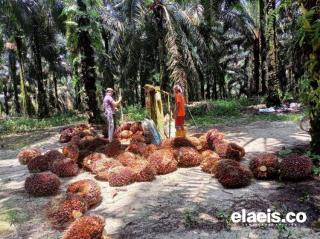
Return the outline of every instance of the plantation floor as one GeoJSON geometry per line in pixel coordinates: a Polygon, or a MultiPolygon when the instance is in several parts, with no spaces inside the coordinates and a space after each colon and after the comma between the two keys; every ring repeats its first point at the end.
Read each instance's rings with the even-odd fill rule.
{"type": "MultiPolygon", "coordinates": [[[[272,181],[253,181],[251,185],[245,188],[233,190],[224,189],[216,179],[196,168],[180,168],[176,172],[166,175],[158,176],[154,182],[136,183],[128,186],[117,188],[109,187],[108,183],[98,181],[103,191],[103,202],[88,212],[103,215],[106,219],[106,230],[109,238],[115,239],[138,238],[170,238],[175,239],[182,238],[186,239],[201,238],[266,238],[320,238],[320,233],[314,225],[319,218],[320,200],[320,183],[318,178],[298,183],[287,183],[272,181]],[[243,209],[266,212],[269,207],[280,212],[295,211],[303,211],[307,213],[308,219],[306,223],[295,227],[283,226],[259,228],[232,224],[229,219],[231,211],[239,211],[243,209]]],[[[23,186],[25,179],[29,174],[25,166],[19,165],[16,155],[19,151],[15,146],[28,144],[39,147],[44,150],[60,148],[62,144],[58,143],[58,128],[44,133],[39,133],[31,137],[27,136],[14,136],[0,140],[0,206],[0,238],[14,239],[21,238],[43,239],[48,238],[59,238],[62,233],[51,229],[45,218],[45,206],[52,197],[42,198],[29,197],[25,192],[23,186]]],[[[301,132],[296,124],[292,122],[269,122],[259,121],[252,124],[223,127],[219,127],[226,135],[228,139],[244,146],[247,152],[245,163],[257,152],[276,151],[284,147],[306,146],[310,140],[307,134],[301,132]]],[[[84,172],[76,177],[68,179],[63,179],[61,194],[65,189],[67,184],[82,178],[94,178],[90,174],[84,172]]],[[[191,127],[192,132],[206,131],[208,129],[191,127]]]]}

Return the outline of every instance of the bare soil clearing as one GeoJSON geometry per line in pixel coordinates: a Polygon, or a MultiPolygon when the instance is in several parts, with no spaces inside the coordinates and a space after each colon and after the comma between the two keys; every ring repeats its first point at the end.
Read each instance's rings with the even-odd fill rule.
{"type": "MultiPolygon", "coordinates": [[[[179,168],[176,172],[166,175],[158,176],[154,182],[135,183],[128,186],[117,188],[109,187],[108,183],[98,181],[103,193],[103,202],[88,212],[103,215],[106,219],[106,229],[109,238],[171,238],[175,239],[180,238],[188,239],[199,238],[312,238],[320,238],[320,233],[313,226],[320,216],[320,184],[317,178],[298,183],[287,183],[272,181],[260,181],[254,180],[251,185],[245,188],[233,190],[225,189],[214,178],[197,168],[179,168]],[[308,219],[306,223],[295,227],[262,227],[258,228],[230,223],[229,216],[232,211],[239,211],[244,208],[248,210],[265,212],[269,207],[282,212],[295,211],[303,211],[307,213],[308,219]]],[[[24,140],[23,145],[27,144],[38,147],[44,151],[62,147],[58,141],[59,135],[57,129],[46,133],[39,133],[30,138],[29,136],[18,136],[1,139],[0,160],[0,238],[14,239],[21,238],[59,238],[62,233],[51,229],[46,221],[45,208],[51,197],[34,198],[27,195],[23,188],[25,179],[29,174],[25,166],[19,165],[16,155],[19,151],[14,145],[21,145],[20,140],[24,140]]],[[[307,145],[310,139],[308,135],[300,130],[296,124],[291,122],[265,122],[261,121],[246,125],[226,126],[217,127],[226,134],[226,138],[245,147],[247,153],[245,163],[257,152],[273,152],[285,147],[291,147],[307,145]]],[[[63,179],[62,193],[68,183],[84,178],[94,178],[90,173],[83,172],[76,177],[63,179]]],[[[191,127],[192,132],[206,131],[208,129],[191,127]]]]}

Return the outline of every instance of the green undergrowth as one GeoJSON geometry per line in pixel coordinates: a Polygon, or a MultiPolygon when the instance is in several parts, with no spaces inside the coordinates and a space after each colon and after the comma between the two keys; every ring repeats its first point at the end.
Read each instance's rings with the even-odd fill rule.
{"type": "Polygon", "coordinates": [[[82,122],[86,120],[86,117],[80,115],[70,114],[57,114],[59,115],[55,115],[48,118],[40,119],[34,118],[18,117],[2,120],[0,120],[0,135],[4,135],[16,133],[21,133],[33,131],[41,129],[44,129],[52,127],[75,123],[82,122]]]}

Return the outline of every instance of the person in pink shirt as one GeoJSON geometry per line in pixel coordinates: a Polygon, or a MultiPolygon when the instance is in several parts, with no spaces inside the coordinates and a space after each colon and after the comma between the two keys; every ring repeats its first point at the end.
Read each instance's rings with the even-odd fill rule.
{"type": "Polygon", "coordinates": [[[114,113],[121,102],[122,101],[122,97],[120,96],[118,100],[119,101],[115,101],[112,96],[114,91],[113,90],[112,88],[107,88],[105,97],[104,98],[103,102],[104,114],[107,120],[108,126],[108,136],[109,142],[111,142],[113,138],[114,128],[115,128],[114,121],[114,113]]]}

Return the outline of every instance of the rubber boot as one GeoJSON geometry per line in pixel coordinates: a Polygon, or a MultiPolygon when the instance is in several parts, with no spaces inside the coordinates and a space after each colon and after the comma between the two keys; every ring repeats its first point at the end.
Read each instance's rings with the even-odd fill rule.
{"type": "Polygon", "coordinates": [[[182,134],[181,130],[178,130],[177,128],[176,133],[176,137],[181,137],[182,135],[182,134]]]}

